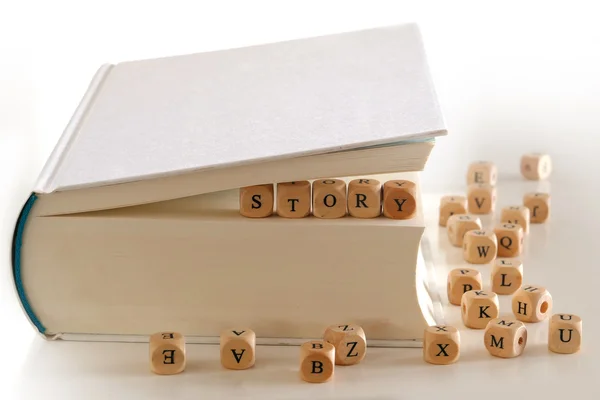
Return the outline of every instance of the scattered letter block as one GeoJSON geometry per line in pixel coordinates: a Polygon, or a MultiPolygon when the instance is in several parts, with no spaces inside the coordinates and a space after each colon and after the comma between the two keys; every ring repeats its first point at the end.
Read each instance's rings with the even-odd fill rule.
{"type": "Polygon", "coordinates": [[[499,305],[498,296],[494,293],[481,290],[473,290],[463,294],[461,301],[461,314],[464,325],[473,329],[484,329],[491,320],[498,317],[499,313],[499,305]]]}
{"type": "Polygon", "coordinates": [[[381,187],[381,183],[375,179],[354,179],[348,185],[348,211],[351,216],[358,218],[374,218],[381,215],[382,192],[381,187]]]}
{"type": "Polygon", "coordinates": [[[468,199],[468,212],[474,214],[489,214],[494,212],[496,201],[496,188],[489,184],[469,184],[467,195],[468,199]]]}
{"type": "Polygon", "coordinates": [[[221,362],[224,367],[230,369],[239,370],[251,368],[255,363],[255,351],[256,335],[251,329],[230,329],[222,332],[220,336],[220,352],[221,362]]]}
{"type": "Polygon", "coordinates": [[[526,322],[538,322],[544,320],[550,312],[552,307],[552,296],[544,287],[527,285],[521,288],[513,295],[512,302],[512,310],[517,319],[526,322]]]}
{"type": "Polygon", "coordinates": [[[511,358],[516,357],[522,354],[527,344],[527,330],[524,323],[514,319],[506,318],[496,318],[489,322],[486,328],[484,336],[484,344],[489,353],[494,356],[504,358],[511,358]]]}
{"type": "Polygon", "coordinates": [[[311,211],[311,186],[309,181],[297,181],[293,182],[277,183],[277,214],[282,217],[287,218],[303,218],[308,216],[311,211]]]}
{"type": "Polygon", "coordinates": [[[366,339],[364,331],[359,325],[353,325],[341,324],[329,326],[324,333],[323,340],[332,344],[335,348],[335,364],[340,365],[350,365],[357,364],[364,359],[366,352],[366,339]]]}
{"type": "Polygon", "coordinates": [[[440,201],[439,212],[439,225],[445,227],[449,218],[453,215],[458,214],[467,214],[467,201],[466,197],[462,196],[443,196],[440,201]]]}
{"type": "Polygon", "coordinates": [[[464,214],[455,214],[448,219],[448,226],[447,233],[450,243],[454,246],[459,247],[463,247],[463,241],[465,233],[471,230],[481,230],[482,226],[480,218],[464,214]]]}
{"type": "Polygon", "coordinates": [[[413,217],[416,213],[417,208],[416,195],[416,186],[414,182],[403,180],[390,180],[385,183],[383,187],[383,214],[387,217],[393,219],[408,219],[413,217]]]}
{"type": "Polygon", "coordinates": [[[173,332],[159,332],[150,336],[149,343],[149,351],[151,372],[161,375],[171,375],[180,373],[185,370],[186,362],[185,338],[179,333],[173,332]]]}
{"type": "Polygon", "coordinates": [[[259,185],[240,188],[239,192],[240,196],[240,211],[241,215],[251,218],[263,218],[272,215],[274,207],[274,188],[273,184],[266,184],[264,185],[259,185]]]}
{"type": "Polygon", "coordinates": [[[501,216],[501,223],[507,223],[521,226],[524,233],[528,232],[529,228],[530,220],[530,210],[525,206],[510,206],[502,209],[501,216]]]}
{"type": "Polygon", "coordinates": [[[494,231],[497,238],[498,250],[497,255],[498,257],[507,258],[517,257],[523,252],[523,238],[524,236],[522,226],[513,224],[503,223],[496,227],[494,231]]]}
{"type": "Polygon", "coordinates": [[[551,351],[562,354],[570,354],[578,352],[581,348],[582,336],[582,320],[579,316],[571,314],[556,314],[550,319],[548,335],[548,346],[551,351]]]}
{"type": "Polygon", "coordinates": [[[429,363],[439,365],[446,365],[454,363],[460,358],[460,336],[457,328],[450,326],[430,326],[424,330],[423,354],[424,360],[429,363]]]}
{"type": "Polygon", "coordinates": [[[345,181],[337,179],[325,179],[323,180],[317,180],[313,182],[313,215],[318,218],[328,219],[332,219],[344,217],[347,211],[347,198],[346,185],[345,181]]]}
{"type": "Polygon", "coordinates": [[[527,179],[532,180],[542,180],[546,179],[550,176],[552,169],[552,165],[550,156],[546,154],[534,153],[522,155],[521,162],[521,167],[520,167],[522,175],[527,179]]]}
{"type": "Polygon", "coordinates": [[[523,203],[530,211],[530,223],[544,223],[548,218],[550,214],[550,195],[547,193],[528,193],[524,195],[523,203]]]}
{"type": "Polygon", "coordinates": [[[466,261],[473,264],[486,264],[491,262],[496,258],[497,252],[497,238],[494,232],[479,230],[471,230],[466,233],[463,240],[463,256],[466,261]]]}
{"type": "Polygon", "coordinates": [[[467,184],[487,184],[495,186],[497,182],[497,168],[494,163],[487,161],[479,161],[470,164],[467,174],[467,184]]]}
{"type": "Polygon", "coordinates": [[[482,290],[482,279],[481,274],[479,271],[472,269],[458,268],[450,271],[447,281],[447,293],[449,302],[454,305],[460,305],[462,297],[464,293],[473,290],[482,290]]]}
{"type": "Polygon", "coordinates": [[[499,295],[509,295],[514,293],[522,286],[523,280],[523,269],[522,264],[518,259],[497,258],[491,273],[491,290],[499,295]]]}
{"type": "Polygon", "coordinates": [[[331,379],[334,374],[335,362],[335,347],[331,344],[325,341],[317,341],[305,342],[301,347],[300,352],[300,374],[302,379],[311,383],[322,383],[331,379]]]}

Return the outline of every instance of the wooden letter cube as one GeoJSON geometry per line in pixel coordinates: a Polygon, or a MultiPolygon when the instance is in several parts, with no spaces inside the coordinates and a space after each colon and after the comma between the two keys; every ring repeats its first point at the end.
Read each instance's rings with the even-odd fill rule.
{"type": "Polygon", "coordinates": [[[481,290],[473,290],[463,294],[461,301],[461,314],[464,325],[473,329],[484,329],[491,320],[498,317],[499,313],[499,305],[498,296],[494,293],[481,290]]]}
{"type": "Polygon", "coordinates": [[[253,218],[263,218],[272,215],[274,208],[274,184],[266,184],[239,188],[239,192],[240,210],[240,214],[246,217],[253,218]]]}
{"type": "Polygon", "coordinates": [[[460,334],[456,327],[445,326],[431,326],[426,328],[424,332],[423,351],[424,360],[429,363],[439,365],[446,365],[454,363],[460,358],[460,334]]]}
{"type": "Polygon", "coordinates": [[[348,211],[351,216],[358,218],[375,218],[381,215],[382,192],[381,187],[381,183],[375,179],[355,179],[348,183],[348,211]]]}
{"type": "Polygon", "coordinates": [[[546,179],[550,176],[552,169],[552,165],[550,156],[546,154],[534,153],[522,155],[521,162],[521,167],[520,167],[522,175],[527,179],[532,180],[542,180],[546,179]]]}
{"type": "Polygon", "coordinates": [[[494,232],[481,230],[471,230],[466,233],[463,240],[463,258],[468,262],[474,264],[486,264],[491,262],[496,258],[497,252],[497,238],[494,232]]]}
{"type": "Polygon", "coordinates": [[[521,286],[523,282],[523,269],[522,264],[518,259],[497,258],[491,273],[491,290],[499,295],[509,295],[515,293],[521,286]]]}
{"type": "Polygon", "coordinates": [[[472,184],[468,186],[467,194],[468,202],[468,212],[474,214],[489,214],[494,212],[496,201],[496,188],[488,184],[472,184]]]}
{"type": "Polygon", "coordinates": [[[152,372],[161,375],[169,375],[181,373],[185,369],[186,363],[186,356],[185,339],[180,333],[174,332],[159,332],[150,336],[149,341],[149,345],[150,367],[152,372]]]}
{"type": "Polygon", "coordinates": [[[538,322],[544,320],[550,312],[552,307],[552,296],[544,287],[527,285],[515,292],[512,299],[512,310],[517,319],[526,322],[538,322]]]}
{"type": "Polygon", "coordinates": [[[467,174],[467,184],[489,184],[495,186],[497,182],[497,168],[494,163],[487,161],[479,161],[470,164],[467,174]]]}
{"type": "Polygon", "coordinates": [[[449,218],[453,215],[458,214],[467,214],[467,200],[465,196],[443,196],[440,201],[439,212],[439,225],[445,227],[449,218]]]}
{"type": "Polygon", "coordinates": [[[464,214],[455,214],[448,219],[448,226],[447,233],[450,243],[454,246],[459,247],[463,247],[463,241],[465,233],[471,230],[481,230],[482,226],[480,218],[464,214]]]}
{"type": "Polygon", "coordinates": [[[311,185],[309,181],[297,181],[293,182],[277,183],[277,214],[282,217],[289,218],[303,218],[308,216],[311,211],[311,185]]]}
{"type": "Polygon", "coordinates": [[[229,369],[238,370],[251,368],[255,363],[255,351],[256,335],[251,329],[241,329],[237,328],[223,331],[220,336],[220,357],[222,366],[229,369]]]}
{"type": "Polygon", "coordinates": [[[447,281],[447,293],[449,302],[454,305],[460,305],[462,297],[464,293],[473,290],[482,290],[482,279],[481,274],[479,271],[472,269],[458,268],[450,271],[447,281]]]}
{"type": "Polygon", "coordinates": [[[302,345],[300,351],[300,374],[302,379],[311,383],[321,383],[329,381],[334,376],[335,360],[335,347],[331,344],[325,341],[316,340],[307,342],[302,345]]]}
{"type": "Polygon", "coordinates": [[[547,193],[528,193],[524,195],[523,202],[526,207],[530,210],[530,223],[544,223],[548,218],[550,214],[550,195],[547,193]]]}
{"type": "Polygon", "coordinates": [[[579,316],[571,314],[556,314],[550,319],[548,335],[548,346],[551,351],[562,354],[570,354],[578,352],[581,348],[582,336],[582,320],[579,316]]]}
{"type": "Polygon", "coordinates": [[[522,227],[524,233],[528,232],[529,228],[530,220],[530,210],[525,206],[510,206],[502,209],[501,216],[501,222],[510,224],[519,225],[522,227]]]}
{"type": "Polygon", "coordinates": [[[484,344],[489,353],[494,356],[504,358],[511,358],[516,357],[522,354],[527,344],[527,330],[524,323],[510,318],[496,318],[489,322],[485,330],[484,337],[484,344]]]}
{"type": "Polygon", "coordinates": [[[324,333],[323,340],[332,344],[335,348],[335,364],[340,365],[350,365],[357,364],[363,360],[366,354],[366,339],[364,331],[360,326],[356,325],[341,324],[329,326],[324,333]]]}
{"type": "Polygon", "coordinates": [[[502,258],[509,257],[507,258],[517,257],[522,253],[523,247],[523,238],[524,236],[522,227],[519,225],[510,224],[506,223],[502,223],[494,229],[497,239],[498,248],[497,256],[502,258]]]}
{"type": "Polygon", "coordinates": [[[387,217],[393,219],[410,219],[415,215],[417,210],[416,193],[416,186],[414,182],[403,180],[390,180],[385,183],[383,187],[383,214],[387,217]]]}
{"type": "Polygon", "coordinates": [[[318,218],[328,219],[332,219],[344,217],[347,212],[347,198],[346,185],[345,181],[337,179],[325,179],[323,180],[317,180],[313,182],[313,215],[318,218]]]}

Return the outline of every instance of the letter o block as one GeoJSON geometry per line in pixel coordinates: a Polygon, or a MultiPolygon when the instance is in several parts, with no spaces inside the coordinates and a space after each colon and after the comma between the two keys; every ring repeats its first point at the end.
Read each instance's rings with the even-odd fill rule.
{"type": "Polygon", "coordinates": [[[524,236],[522,226],[513,224],[503,223],[494,229],[497,239],[497,256],[503,258],[510,258],[517,257],[523,252],[523,242],[524,236]]]}
{"type": "Polygon", "coordinates": [[[514,293],[512,300],[512,310],[516,318],[521,321],[535,323],[543,320],[550,314],[553,303],[552,297],[548,290],[540,286],[525,285],[514,293]]]}
{"type": "Polygon", "coordinates": [[[274,208],[274,184],[266,184],[239,188],[240,215],[250,218],[264,218],[272,215],[274,208]]]}
{"type": "Polygon", "coordinates": [[[366,339],[364,331],[359,325],[353,325],[342,324],[329,326],[324,333],[323,340],[335,346],[335,364],[340,365],[350,365],[357,364],[363,360],[366,354],[366,339]]]}
{"type": "Polygon", "coordinates": [[[480,272],[474,269],[458,268],[450,271],[447,280],[447,293],[449,302],[454,305],[460,305],[462,297],[464,293],[473,290],[482,290],[482,277],[480,272]]]}
{"type": "Polygon", "coordinates": [[[478,161],[470,164],[467,173],[467,184],[487,184],[495,186],[497,182],[497,168],[494,163],[487,161],[478,161]]]}
{"type": "Polygon", "coordinates": [[[228,369],[241,370],[251,368],[255,363],[255,351],[256,335],[251,329],[230,329],[222,332],[220,336],[220,357],[222,366],[228,369]]]}
{"type": "Polygon", "coordinates": [[[548,347],[553,352],[561,354],[570,354],[578,352],[580,350],[582,341],[582,320],[579,316],[571,314],[556,314],[550,319],[548,335],[548,347]]]}
{"type": "Polygon", "coordinates": [[[277,183],[277,214],[282,217],[287,218],[304,218],[311,214],[311,185],[309,181],[296,181],[294,182],[277,183]]]}
{"type": "Polygon", "coordinates": [[[463,258],[468,262],[474,264],[486,264],[491,262],[496,258],[497,252],[497,238],[494,232],[481,230],[471,230],[466,233],[463,240],[463,258]]]}
{"type": "Polygon", "coordinates": [[[440,199],[439,212],[439,225],[445,227],[447,226],[448,219],[452,216],[456,214],[467,214],[467,200],[465,196],[444,196],[440,199]]]}
{"type": "Polygon", "coordinates": [[[383,188],[383,213],[387,218],[396,219],[410,219],[415,215],[417,210],[416,191],[416,186],[414,182],[406,180],[392,180],[385,182],[383,188]]]}
{"type": "Polygon", "coordinates": [[[159,332],[150,336],[149,341],[149,347],[150,367],[152,372],[161,375],[171,375],[180,373],[185,370],[186,362],[185,338],[179,333],[175,332],[159,332]]]}
{"type": "Polygon", "coordinates": [[[379,180],[368,178],[370,179],[355,179],[348,183],[348,211],[351,216],[358,218],[375,218],[381,215],[382,192],[381,184],[379,180]]]}
{"type": "Polygon", "coordinates": [[[527,180],[543,180],[548,178],[552,171],[552,165],[550,156],[546,154],[534,153],[526,154],[521,157],[521,162],[520,167],[521,173],[527,180]]]}
{"type": "Polygon", "coordinates": [[[535,224],[540,223],[544,223],[548,218],[550,214],[550,194],[546,193],[540,193],[536,192],[534,193],[528,193],[524,195],[523,202],[526,207],[530,209],[530,222],[535,224]]]}
{"type": "Polygon", "coordinates": [[[424,360],[429,363],[439,365],[446,365],[454,363],[459,360],[460,354],[460,334],[456,327],[448,326],[431,326],[426,328],[424,332],[423,351],[424,360]]]}
{"type": "Polygon", "coordinates": [[[490,214],[495,211],[496,199],[496,188],[489,184],[470,184],[467,189],[468,207],[468,212],[472,214],[490,214]]]}
{"type": "Polygon", "coordinates": [[[497,318],[490,321],[485,329],[484,338],[484,344],[489,353],[494,356],[504,358],[513,358],[522,354],[527,344],[527,330],[524,323],[511,318],[497,318]]]}
{"type": "Polygon", "coordinates": [[[481,290],[473,290],[463,294],[461,301],[461,314],[463,322],[465,326],[474,329],[484,329],[491,320],[498,317],[499,313],[499,305],[498,296],[494,293],[481,290]]]}
{"type": "Polygon", "coordinates": [[[313,215],[318,218],[327,219],[334,219],[344,217],[347,212],[347,194],[345,181],[337,179],[326,179],[322,180],[317,180],[313,182],[313,215]]]}
{"type": "Polygon", "coordinates": [[[491,274],[491,287],[492,291],[499,295],[509,295],[514,293],[521,287],[523,280],[523,269],[522,264],[518,259],[498,258],[495,262],[491,274]]]}
{"type": "Polygon", "coordinates": [[[520,225],[522,228],[524,233],[528,232],[529,228],[530,220],[530,210],[525,206],[510,206],[502,209],[501,216],[501,222],[516,225],[520,225]]]}
{"type": "Polygon", "coordinates": [[[304,381],[312,383],[323,383],[328,381],[334,376],[335,362],[335,347],[331,344],[325,341],[316,340],[307,342],[302,345],[300,349],[300,376],[304,381]]]}
{"type": "Polygon", "coordinates": [[[448,219],[448,225],[447,232],[448,238],[451,244],[456,247],[462,247],[465,233],[471,230],[481,230],[482,226],[480,218],[464,214],[455,214],[448,219]]]}

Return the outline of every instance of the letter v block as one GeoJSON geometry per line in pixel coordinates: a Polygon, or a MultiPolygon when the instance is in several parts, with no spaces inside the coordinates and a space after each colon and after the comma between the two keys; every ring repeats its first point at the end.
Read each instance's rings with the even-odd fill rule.
{"type": "Polygon", "coordinates": [[[328,381],[334,376],[335,362],[335,346],[323,340],[305,342],[300,349],[300,376],[304,381],[312,383],[323,383],[328,381]]]}
{"type": "Polygon", "coordinates": [[[251,368],[255,363],[255,351],[256,335],[252,330],[248,329],[237,328],[223,331],[220,337],[220,343],[221,363],[226,369],[241,370],[251,368]]]}
{"type": "Polygon", "coordinates": [[[364,359],[366,352],[366,337],[363,329],[359,325],[345,324],[331,325],[326,329],[323,338],[327,342],[333,344],[335,348],[335,363],[338,365],[350,365],[357,364],[364,359]]]}

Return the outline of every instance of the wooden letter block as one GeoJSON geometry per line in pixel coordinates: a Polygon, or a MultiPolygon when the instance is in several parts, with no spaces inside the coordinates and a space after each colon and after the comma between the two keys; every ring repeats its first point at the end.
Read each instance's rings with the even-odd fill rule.
{"type": "Polygon", "coordinates": [[[467,200],[465,196],[443,196],[440,201],[439,212],[439,225],[445,227],[449,218],[453,215],[458,214],[467,214],[467,200]]]}
{"type": "Polygon", "coordinates": [[[550,313],[552,306],[552,296],[544,287],[527,285],[515,292],[512,299],[512,310],[516,318],[525,322],[539,322],[545,319],[550,313]]]}
{"type": "Polygon", "coordinates": [[[323,180],[317,180],[313,182],[313,215],[318,218],[327,219],[334,219],[344,217],[347,212],[347,198],[346,185],[345,181],[337,179],[325,179],[323,180]]]}
{"type": "Polygon", "coordinates": [[[550,319],[548,335],[548,347],[553,352],[561,354],[570,354],[578,352],[580,350],[582,341],[582,320],[579,316],[571,314],[556,314],[550,319]]]}
{"type": "Polygon", "coordinates": [[[255,351],[256,335],[251,329],[237,329],[231,329],[223,331],[220,336],[220,356],[222,366],[228,369],[241,370],[251,368],[255,363],[255,351]]]}
{"type": "Polygon", "coordinates": [[[499,305],[498,296],[494,293],[481,290],[473,290],[463,294],[461,301],[461,314],[464,325],[473,329],[484,329],[491,320],[498,317],[499,313],[499,305]]]}
{"type": "Polygon", "coordinates": [[[524,236],[522,227],[519,225],[510,224],[506,223],[502,223],[494,229],[497,238],[498,248],[497,257],[508,258],[517,257],[522,253],[523,247],[523,238],[524,236]]]}
{"type": "Polygon", "coordinates": [[[460,358],[460,334],[456,327],[442,325],[444,326],[431,326],[426,328],[424,332],[423,353],[424,360],[429,363],[439,365],[446,365],[454,363],[460,358]]]}
{"type": "Polygon", "coordinates": [[[385,183],[383,187],[383,214],[387,217],[393,219],[410,219],[415,215],[417,210],[416,193],[416,186],[414,182],[403,180],[390,180],[385,183]]]}
{"type": "Polygon", "coordinates": [[[495,186],[497,182],[497,168],[494,163],[487,161],[479,161],[470,164],[467,174],[467,184],[487,184],[495,186]]]}
{"type": "Polygon", "coordinates": [[[335,360],[335,348],[332,344],[321,340],[305,342],[301,347],[300,352],[300,374],[302,379],[311,383],[321,383],[329,381],[334,376],[335,360]]]}
{"type": "Polygon", "coordinates": [[[481,220],[477,217],[472,216],[464,214],[455,214],[448,219],[448,226],[447,233],[450,243],[454,246],[459,247],[463,247],[463,241],[465,233],[471,230],[481,230],[482,227],[481,220]]]}
{"type": "Polygon", "coordinates": [[[354,179],[348,185],[348,211],[351,216],[358,218],[375,218],[381,215],[382,192],[381,187],[381,183],[375,179],[354,179]]]}
{"type": "Polygon", "coordinates": [[[468,212],[474,214],[489,214],[494,212],[496,201],[496,188],[488,184],[473,184],[468,186],[467,196],[468,200],[468,212]]]}
{"type": "Polygon", "coordinates": [[[550,214],[550,195],[547,193],[528,193],[524,195],[523,201],[524,205],[530,210],[530,223],[544,223],[548,218],[550,214]]]}
{"type": "Polygon", "coordinates": [[[502,209],[501,216],[501,223],[506,223],[516,225],[520,225],[522,228],[524,233],[528,232],[529,228],[530,220],[530,210],[525,206],[510,206],[502,209]]]}
{"type": "Polygon", "coordinates": [[[454,305],[460,305],[463,294],[472,290],[482,290],[482,279],[481,274],[479,271],[472,269],[458,268],[450,271],[447,280],[447,293],[449,302],[454,305]]]}
{"type": "Polygon", "coordinates": [[[363,360],[366,354],[366,339],[364,331],[359,325],[353,325],[341,324],[329,326],[324,333],[323,340],[332,344],[335,348],[335,364],[340,365],[350,365],[357,364],[363,360]]]}
{"type": "Polygon", "coordinates": [[[240,210],[240,214],[246,217],[253,218],[263,218],[272,215],[274,207],[274,184],[266,184],[239,188],[239,192],[240,210]]]}
{"type": "Polygon", "coordinates": [[[277,214],[282,217],[287,218],[303,218],[308,216],[311,211],[311,185],[309,181],[297,181],[293,182],[277,183],[277,214]]]}
{"type": "Polygon", "coordinates": [[[509,295],[514,293],[522,286],[523,280],[523,269],[522,264],[518,259],[497,258],[491,273],[491,290],[499,295],[509,295]]]}
{"type": "Polygon", "coordinates": [[[186,362],[186,356],[185,339],[180,333],[174,332],[159,332],[150,336],[149,341],[149,345],[150,367],[152,372],[161,375],[171,375],[180,373],[185,370],[186,362]]]}
{"type": "Polygon", "coordinates": [[[497,238],[494,232],[481,230],[471,230],[466,233],[463,240],[463,256],[466,261],[473,264],[486,264],[491,262],[496,258],[497,252],[497,238]]]}
{"type": "Polygon", "coordinates": [[[527,344],[527,330],[524,323],[514,319],[508,318],[496,318],[489,322],[486,328],[484,336],[484,344],[489,353],[494,356],[504,358],[513,358],[522,354],[527,344]]]}
{"type": "Polygon", "coordinates": [[[542,180],[546,179],[550,176],[552,169],[552,165],[550,156],[546,154],[534,153],[522,155],[521,162],[521,167],[520,167],[522,175],[527,179],[532,180],[542,180]]]}

